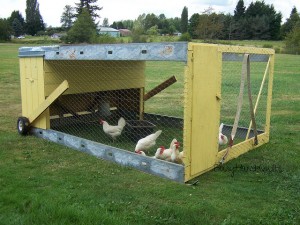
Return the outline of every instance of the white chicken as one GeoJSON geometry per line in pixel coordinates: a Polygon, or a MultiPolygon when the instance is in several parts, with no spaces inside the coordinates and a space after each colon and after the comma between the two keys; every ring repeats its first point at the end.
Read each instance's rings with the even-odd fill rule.
{"type": "Polygon", "coordinates": [[[122,116],[118,121],[118,125],[116,126],[109,125],[108,122],[104,121],[105,120],[100,119],[99,123],[103,125],[103,131],[113,139],[113,141],[116,140],[117,137],[120,136],[126,123],[125,119],[122,116]]]}
{"type": "Polygon", "coordinates": [[[143,138],[138,141],[136,146],[135,148],[135,152],[141,151],[145,151],[149,149],[155,145],[156,144],[156,140],[162,132],[162,130],[158,130],[158,131],[143,138]]]}
{"type": "Polygon", "coordinates": [[[143,156],[146,156],[145,152],[140,150],[136,151],[135,153],[139,154],[143,156]]]}
{"type": "Polygon", "coordinates": [[[165,150],[164,146],[160,146],[162,147],[158,148],[155,154],[154,158],[163,160],[167,161],[171,161],[172,148],[166,149],[165,150]]]}
{"type": "Polygon", "coordinates": [[[171,157],[176,158],[176,150],[179,146],[179,143],[178,142],[174,142],[174,143],[171,148],[167,149],[166,148],[165,150],[163,146],[158,149],[157,150],[155,154],[155,158],[167,161],[173,161],[171,157]]]}
{"type": "Polygon", "coordinates": [[[226,145],[228,143],[228,139],[227,136],[222,133],[223,128],[224,124],[222,122],[219,128],[219,136],[218,141],[219,145],[226,145]]]}
{"type": "Polygon", "coordinates": [[[182,164],[183,162],[183,153],[184,155],[183,151],[179,152],[180,143],[177,141],[174,142],[175,147],[173,151],[172,152],[171,157],[171,161],[173,162],[182,164]]]}

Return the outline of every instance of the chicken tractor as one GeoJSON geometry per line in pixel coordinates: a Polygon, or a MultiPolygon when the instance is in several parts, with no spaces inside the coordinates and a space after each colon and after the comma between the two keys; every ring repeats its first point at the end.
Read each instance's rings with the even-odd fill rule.
{"type": "Polygon", "coordinates": [[[17,121],[17,130],[22,135],[30,134],[126,166],[133,167],[142,171],[179,182],[187,182],[220,165],[268,142],[270,135],[270,122],[274,60],[274,50],[272,49],[183,42],[169,42],[167,43],[136,43],[122,44],[76,45],[25,47],[19,49],[22,108],[22,114],[17,121]]]}

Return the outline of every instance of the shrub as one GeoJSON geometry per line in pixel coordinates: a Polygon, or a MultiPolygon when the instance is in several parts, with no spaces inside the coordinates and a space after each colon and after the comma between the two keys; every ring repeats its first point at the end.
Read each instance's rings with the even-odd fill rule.
{"type": "Polygon", "coordinates": [[[101,34],[103,35],[99,35],[96,41],[98,43],[104,44],[105,43],[116,43],[117,41],[117,39],[116,38],[111,36],[107,34],[101,34]]]}
{"type": "Polygon", "coordinates": [[[285,40],[286,48],[286,52],[292,54],[300,54],[300,23],[297,24],[299,25],[295,27],[291,32],[287,34],[287,36],[285,40]]]}
{"type": "Polygon", "coordinates": [[[266,43],[265,45],[264,43],[262,47],[265,48],[273,48],[273,45],[271,44],[266,43]]]}
{"type": "Polygon", "coordinates": [[[184,33],[180,36],[179,41],[191,41],[192,39],[189,33],[185,32],[187,33],[184,33]]]}
{"type": "Polygon", "coordinates": [[[146,43],[147,41],[147,36],[145,35],[133,34],[132,37],[132,42],[135,43],[146,43]]]}

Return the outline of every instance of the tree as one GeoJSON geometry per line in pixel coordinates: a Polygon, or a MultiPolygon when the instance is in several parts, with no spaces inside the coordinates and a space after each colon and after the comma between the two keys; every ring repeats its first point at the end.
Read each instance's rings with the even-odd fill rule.
{"type": "Polygon", "coordinates": [[[252,1],[246,10],[244,4],[243,0],[239,0],[235,9],[233,19],[229,24],[231,28],[231,39],[259,39],[278,40],[280,37],[280,30],[282,17],[281,13],[276,12],[273,5],[268,5],[263,1],[252,1]]]}
{"type": "Polygon", "coordinates": [[[0,40],[3,41],[9,41],[10,39],[11,31],[11,27],[8,20],[6,19],[1,19],[0,17],[0,40]]]}
{"type": "Polygon", "coordinates": [[[245,16],[245,11],[246,7],[244,6],[244,2],[243,0],[239,0],[234,11],[234,19],[237,21],[245,16]]]}
{"type": "Polygon", "coordinates": [[[12,25],[12,24],[16,18],[17,20],[18,18],[18,20],[23,28],[25,24],[25,21],[22,15],[19,11],[13,11],[11,14],[11,15],[8,19],[10,25],[12,25]]]}
{"type": "Polygon", "coordinates": [[[288,33],[285,40],[286,48],[288,53],[299,54],[300,54],[300,21],[298,21],[295,25],[292,31],[288,33]]]}
{"type": "Polygon", "coordinates": [[[16,18],[15,18],[12,24],[12,28],[15,36],[19,36],[23,34],[23,27],[20,21],[16,18]]]}
{"type": "Polygon", "coordinates": [[[96,26],[92,18],[87,9],[83,9],[81,14],[80,14],[72,27],[67,33],[66,41],[72,43],[85,43],[83,42],[89,43],[93,43],[95,40],[97,32],[96,31],[96,26]]]}
{"type": "Polygon", "coordinates": [[[207,8],[209,9],[205,10],[203,14],[199,16],[199,21],[196,32],[199,38],[204,39],[218,39],[219,36],[223,29],[224,24],[223,23],[223,19],[222,14],[220,14],[212,13],[213,8],[207,8]]]}
{"type": "Polygon", "coordinates": [[[231,40],[232,38],[232,33],[234,20],[232,15],[228,13],[229,14],[219,14],[221,23],[222,21],[223,26],[222,26],[223,28],[221,32],[219,32],[218,39],[227,40],[231,40]]]}
{"type": "Polygon", "coordinates": [[[158,30],[158,26],[156,25],[154,25],[154,26],[148,29],[147,32],[148,35],[153,35],[154,36],[159,34],[158,30]]]}
{"type": "Polygon", "coordinates": [[[41,31],[45,29],[45,26],[41,15],[39,11],[39,3],[36,1],[38,0],[26,0],[26,11],[25,9],[26,15],[26,29],[28,34],[33,35],[37,34],[38,31],[41,31]]]}
{"type": "Polygon", "coordinates": [[[153,13],[151,14],[147,14],[145,18],[144,25],[145,23],[145,30],[147,30],[153,27],[159,23],[159,21],[158,17],[154,14],[153,13]]]}
{"type": "Polygon", "coordinates": [[[174,17],[176,18],[172,18],[168,19],[169,24],[170,26],[174,26],[176,31],[180,31],[181,29],[181,19],[178,17],[174,17]]]}
{"type": "Polygon", "coordinates": [[[120,21],[117,21],[113,22],[113,23],[110,27],[117,29],[130,29],[130,31],[133,27],[133,25],[134,21],[132,20],[124,20],[120,21]]]}
{"type": "Polygon", "coordinates": [[[60,19],[61,24],[62,22],[62,27],[67,30],[68,30],[72,27],[73,23],[74,15],[74,8],[72,6],[68,5],[67,4],[64,8],[64,10],[60,19]]]}
{"type": "Polygon", "coordinates": [[[145,34],[145,21],[146,15],[144,14],[140,15],[139,15],[137,19],[134,21],[133,26],[133,33],[139,35],[143,34],[144,32],[145,34]]]}
{"type": "Polygon", "coordinates": [[[122,21],[124,28],[131,30],[133,27],[133,22],[135,21],[131,20],[126,20],[122,21]]]}
{"type": "Polygon", "coordinates": [[[300,17],[295,6],[292,10],[290,16],[282,26],[281,29],[281,35],[283,38],[286,37],[287,34],[293,30],[293,29],[300,20],[300,17]]]}
{"type": "Polygon", "coordinates": [[[79,3],[75,3],[76,7],[77,17],[82,13],[82,11],[84,8],[88,10],[89,13],[94,21],[98,18],[100,18],[99,14],[97,14],[97,10],[98,11],[102,10],[103,7],[100,7],[97,5],[96,4],[98,0],[80,0],[80,2],[79,3]]]}
{"type": "Polygon", "coordinates": [[[192,38],[196,38],[198,37],[197,32],[197,28],[199,23],[199,19],[200,15],[197,13],[196,13],[192,15],[189,21],[188,31],[192,38]]]}
{"type": "Polygon", "coordinates": [[[181,18],[181,31],[182,33],[186,33],[188,30],[188,8],[185,6],[182,11],[181,18]]]}
{"type": "Polygon", "coordinates": [[[104,18],[102,24],[103,27],[109,27],[109,23],[108,18],[104,18]]]}

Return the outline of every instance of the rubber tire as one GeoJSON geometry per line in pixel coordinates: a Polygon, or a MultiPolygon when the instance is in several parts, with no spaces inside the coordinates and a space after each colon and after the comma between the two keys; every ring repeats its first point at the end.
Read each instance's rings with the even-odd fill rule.
{"type": "Polygon", "coordinates": [[[29,130],[29,122],[28,118],[24,117],[19,117],[17,123],[17,129],[19,134],[23,135],[27,135],[29,130]]]}

